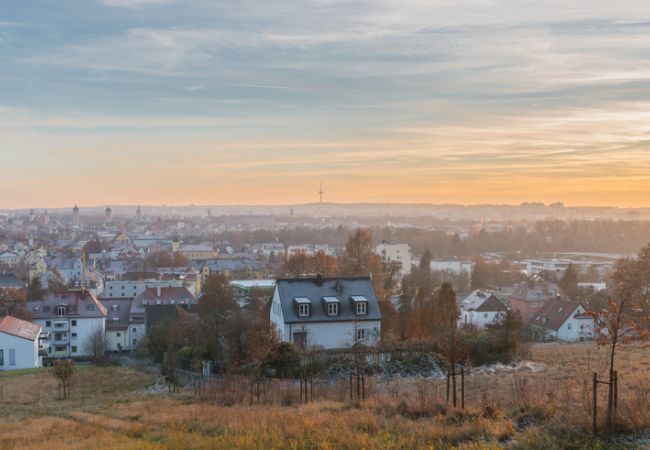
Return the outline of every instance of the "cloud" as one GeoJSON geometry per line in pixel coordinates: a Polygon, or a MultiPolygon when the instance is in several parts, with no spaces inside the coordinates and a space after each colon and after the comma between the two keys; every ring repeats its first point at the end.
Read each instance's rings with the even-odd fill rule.
{"type": "Polygon", "coordinates": [[[162,5],[169,4],[175,2],[175,0],[97,0],[102,4],[109,6],[115,7],[130,8],[134,8],[132,9],[148,6],[162,5]]]}

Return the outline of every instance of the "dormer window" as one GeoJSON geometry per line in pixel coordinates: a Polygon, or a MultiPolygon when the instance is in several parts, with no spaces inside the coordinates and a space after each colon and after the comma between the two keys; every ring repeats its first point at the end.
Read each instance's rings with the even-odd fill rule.
{"type": "Polygon", "coordinates": [[[357,315],[367,315],[368,311],[368,301],[366,297],[362,296],[352,296],[351,298],[352,300],[354,305],[354,309],[357,315]]]}
{"type": "Polygon", "coordinates": [[[325,296],[327,297],[323,297],[323,301],[325,302],[326,310],[328,316],[338,316],[339,314],[339,304],[340,302],[338,298],[330,296],[325,296]]]}
{"type": "Polygon", "coordinates": [[[310,317],[310,309],[311,303],[309,299],[305,297],[298,297],[294,299],[296,306],[297,313],[299,317],[310,317]]]}
{"type": "Polygon", "coordinates": [[[66,306],[64,305],[60,305],[56,307],[56,315],[59,316],[65,316],[66,314],[66,306]]]}

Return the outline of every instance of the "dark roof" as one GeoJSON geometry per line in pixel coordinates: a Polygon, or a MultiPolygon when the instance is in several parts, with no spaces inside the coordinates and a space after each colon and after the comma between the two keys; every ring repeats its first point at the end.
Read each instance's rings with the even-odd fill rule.
{"type": "Polygon", "coordinates": [[[557,284],[546,281],[534,281],[531,285],[525,284],[521,286],[512,294],[510,298],[530,302],[544,301],[554,299],[561,299],[570,300],[563,292],[557,284]]]}
{"type": "Polygon", "coordinates": [[[26,287],[27,283],[18,279],[14,274],[0,274],[0,287],[5,288],[15,288],[26,287]]]}
{"type": "Polygon", "coordinates": [[[101,301],[101,302],[107,311],[106,329],[111,330],[124,329],[128,327],[129,323],[129,315],[131,307],[131,300],[117,299],[106,299],[101,301]]]}
{"type": "Polygon", "coordinates": [[[160,305],[144,305],[145,315],[145,323],[146,331],[148,332],[154,327],[160,326],[181,319],[186,319],[189,313],[193,312],[195,308],[193,304],[183,305],[162,304],[160,305]]]}
{"type": "Polygon", "coordinates": [[[583,306],[578,302],[562,300],[552,300],[545,303],[539,311],[531,323],[533,325],[549,329],[558,330],[574,313],[578,307],[583,306]]]}
{"type": "Polygon", "coordinates": [[[358,278],[310,278],[278,279],[276,285],[281,303],[285,323],[300,322],[329,322],[340,321],[381,320],[381,312],[370,277],[360,277],[358,278]],[[294,301],[298,298],[305,298],[310,300],[310,317],[298,317],[294,301]],[[367,314],[362,316],[355,314],[353,296],[365,297],[368,304],[367,314]],[[339,316],[327,316],[325,297],[334,297],[339,300],[339,316]]]}
{"type": "Polygon", "coordinates": [[[462,306],[465,310],[482,312],[501,311],[507,311],[507,308],[500,299],[493,294],[493,293],[480,290],[475,290],[462,301],[462,306]]]}
{"type": "Polygon", "coordinates": [[[6,316],[0,319],[0,332],[4,333],[32,341],[35,341],[38,337],[41,331],[41,326],[31,322],[26,321],[10,316],[6,316]]]}
{"type": "Polygon", "coordinates": [[[107,313],[105,308],[88,290],[76,289],[71,289],[61,292],[50,292],[43,301],[32,301],[27,304],[33,319],[43,319],[56,317],[56,307],[62,305],[68,306],[66,316],[71,317],[106,317],[107,313]]]}

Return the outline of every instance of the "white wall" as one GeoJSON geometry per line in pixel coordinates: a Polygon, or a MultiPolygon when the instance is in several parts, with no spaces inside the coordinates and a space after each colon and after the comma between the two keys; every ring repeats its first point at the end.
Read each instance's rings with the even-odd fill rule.
{"type": "Polygon", "coordinates": [[[106,330],[106,334],[107,348],[108,351],[119,351],[121,346],[121,350],[128,350],[128,330],[106,330]]]}
{"type": "Polygon", "coordinates": [[[493,323],[497,317],[501,314],[505,314],[504,312],[490,311],[486,312],[472,311],[468,311],[461,308],[461,315],[458,321],[459,325],[467,324],[471,324],[475,326],[479,329],[483,328],[487,325],[493,323]]]}
{"type": "Polygon", "coordinates": [[[379,341],[381,325],[381,321],[365,321],[361,322],[327,322],[296,324],[285,324],[283,336],[283,341],[292,342],[293,333],[305,331],[307,334],[307,346],[321,346],[326,349],[339,348],[347,348],[352,346],[356,343],[355,330],[359,328],[366,329],[367,340],[360,342],[365,345],[374,345],[379,341]]]}
{"type": "Polygon", "coordinates": [[[3,365],[0,365],[0,370],[15,370],[39,367],[40,363],[38,339],[33,341],[0,332],[0,350],[3,350],[4,356],[3,365]],[[15,365],[10,365],[10,361],[9,354],[11,349],[15,350],[15,365]]]}
{"type": "Polygon", "coordinates": [[[67,357],[75,357],[88,356],[84,349],[93,332],[99,328],[105,334],[105,318],[101,317],[82,318],[53,316],[52,318],[34,320],[34,322],[42,326],[44,332],[50,333],[50,345],[51,351],[47,356],[60,358],[67,357]],[[55,332],[67,333],[67,339],[65,343],[61,344],[55,344],[55,332]],[[59,354],[55,353],[57,345],[64,345],[66,350],[59,354]],[[65,323],[66,327],[62,329],[56,329],[55,323],[65,323]],[[51,321],[51,327],[46,326],[47,321],[51,321]],[[76,320],[76,326],[72,325],[72,320],[76,320]],[[76,332],[76,338],[72,335],[76,332]]]}

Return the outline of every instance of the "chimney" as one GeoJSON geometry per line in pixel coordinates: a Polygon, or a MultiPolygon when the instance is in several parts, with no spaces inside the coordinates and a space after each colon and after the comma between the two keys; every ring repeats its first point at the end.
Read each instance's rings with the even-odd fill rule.
{"type": "Polygon", "coordinates": [[[156,289],[157,293],[157,297],[161,297],[161,287],[159,284],[156,289]]]}

